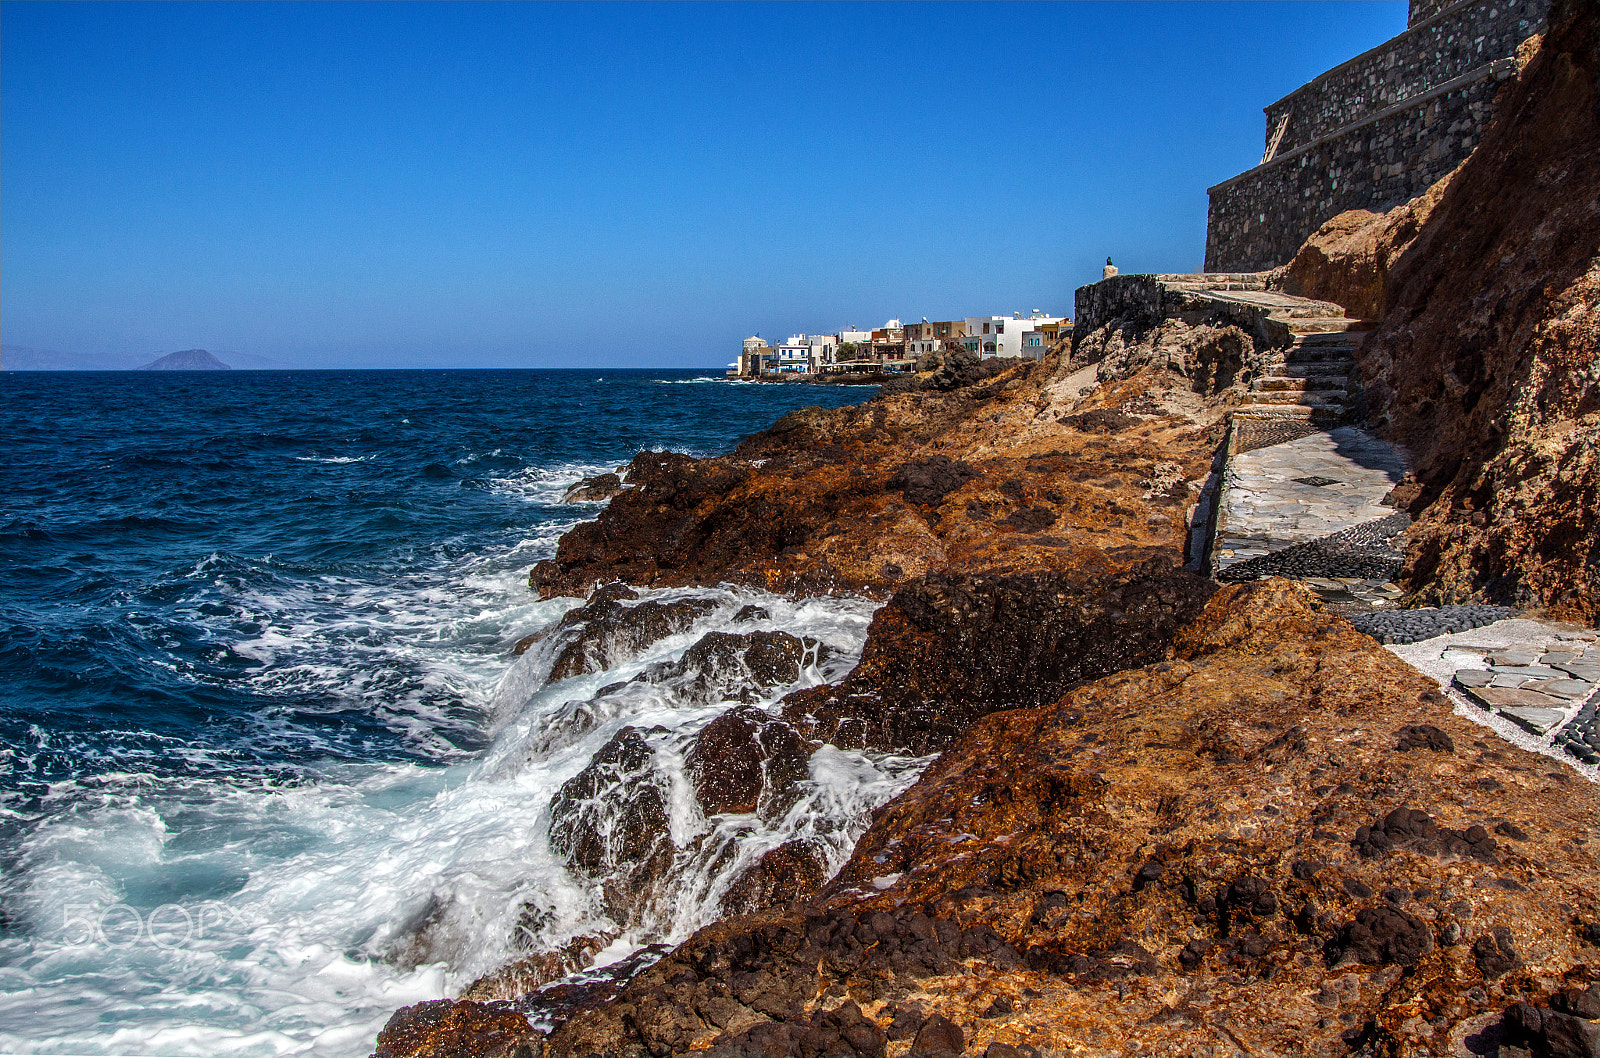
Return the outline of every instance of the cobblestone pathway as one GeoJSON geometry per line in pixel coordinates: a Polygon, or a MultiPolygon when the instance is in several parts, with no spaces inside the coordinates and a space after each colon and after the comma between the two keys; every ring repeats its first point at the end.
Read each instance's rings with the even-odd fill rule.
{"type": "Polygon", "coordinates": [[[1276,574],[1301,580],[1332,601],[1379,600],[1396,597],[1401,593],[1389,580],[1398,569],[1401,555],[1393,543],[1409,523],[1407,517],[1380,502],[1405,473],[1405,463],[1395,449],[1356,426],[1345,426],[1230,455],[1224,471],[1213,553],[1215,575],[1222,581],[1243,581],[1276,574]]]}
{"type": "Polygon", "coordinates": [[[1600,780],[1600,717],[1600,632],[1516,617],[1457,634],[1448,634],[1409,644],[1389,646],[1394,653],[1441,684],[1464,716],[1490,727],[1513,742],[1564,759],[1592,780],[1600,780]]]}

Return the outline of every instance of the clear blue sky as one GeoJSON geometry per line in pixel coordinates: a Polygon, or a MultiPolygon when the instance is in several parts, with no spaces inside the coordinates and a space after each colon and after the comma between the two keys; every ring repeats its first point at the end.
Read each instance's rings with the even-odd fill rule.
{"type": "Polygon", "coordinates": [[[735,356],[741,337],[1027,309],[1070,312],[1073,288],[1096,278],[1107,253],[1126,271],[1196,270],[1203,257],[1206,188],[1260,159],[1266,103],[1405,28],[1404,0],[1356,2],[959,5],[154,4],[4,3],[0,8],[0,330],[6,343],[75,352],[154,354],[189,347],[241,351],[303,366],[719,366],[735,356]]]}

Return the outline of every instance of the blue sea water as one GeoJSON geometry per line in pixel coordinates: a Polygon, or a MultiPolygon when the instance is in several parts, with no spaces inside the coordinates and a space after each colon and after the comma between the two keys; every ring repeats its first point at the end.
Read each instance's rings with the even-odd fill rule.
{"type": "MultiPolygon", "coordinates": [[[[596,691],[582,681],[543,691],[536,660],[513,661],[508,645],[558,618],[572,601],[540,601],[526,591],[527,570],[598,505],[560,502],[573,481],[623,465],[641,448],[715,454],[797,406],[862,401],[866,388],[735,384],[699,371],[459,371],[0,374],[0,870],[0,1051],[106,1054],[364,1054],[390,1008],[448,993],[506,956],[500,938],[509,895],[544,902],[564,936],[595,929],[601,913],[542,847],[549,796],[627,716],[563,745],[548,736],[560,704],[596,691]],[[424,961],[393,959],[393,945],[423,902],[444,900],[455,932],[424,961]]],[[[813,762],[818,817],[849,821],[909,782],[907,769],[859,754],[826,753],[813,762]]],[[[858,649],[872,605],[852,600],[767,600],[781,624],[829,639],[845,659],[858,649]]],[[[662,721],[679,737],[717,712],[655,697],[629,722],[662,721]]],[[[694,640],[685,635],[590,681],[612,680],[694,640]]],[[[675,938],[699,922],[680,898],[677,918],[656,924],[654,938],[675,938]]],[[[674,822],[701,843],[719,825],[690,815],[674,822]]],[[[727,613],[750,594],[723,590],[727,613]]],[[[702,907],[716,880],[702,871],[702,907]]],[[[616,951],[651,937],[620,935],[616,951]]]]}

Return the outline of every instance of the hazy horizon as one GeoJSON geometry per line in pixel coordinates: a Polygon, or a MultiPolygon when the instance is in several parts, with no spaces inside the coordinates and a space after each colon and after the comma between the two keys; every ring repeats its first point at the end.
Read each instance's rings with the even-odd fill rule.
{"type": "Polygon", "coordinates": [[[1203,256],[1206,187],[1253,166],[1261,155],[1266,104],[1405,28],[1404,1],[1081,5],[354,5],[24,4],[10,0],[0,50],[0,132],[6,143],[0,192],[3,343],[89,360],[147,361],[193,347],[304,368],[422,367],[721,366],[736,357],[741,338],[993,313],[1070,312],[1073,288],[1096,279],[1108,253],[1125,272],[1196,270],[1203,256]]]}

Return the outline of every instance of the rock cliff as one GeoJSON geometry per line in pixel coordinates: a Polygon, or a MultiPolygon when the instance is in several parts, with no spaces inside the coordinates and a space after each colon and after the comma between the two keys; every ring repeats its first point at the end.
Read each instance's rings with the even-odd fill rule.
{"type": "Polygon", "coordinates": [[[1091,682],[1045,706],[994,713],[975,724],[907,792],[880,812],[845,867],[813,901],[711,925],[631,983],[614,1002],[577,1014],[547,1039],[548,1054],[673,1054],[709,1047],[711,1055],[906,1054],[924,1033],[944,1040],[945,1053],[1251,1053],[1449,1054],[1497,1038],[1507,1006],[1590,985],[1600,968],[1600,870],[1591,848],[1597,791],[1539,756],[1499,743],[1452,713],[1435,686],[1291,584],[1275,581],[1223,589],[1177,637],[1168,659],[1091,682]]]}
{"type": "Polygon", "coordinates": [[[1389,438],[1407,446],[1415,457],[1417,485],[1401,498],[1418,523],[1410,533],[1404,582],[1421,602],[1483,601],[1541,607],[1592,623],[1600,613],[1600,124],[1597,120],[1594,13],[1587,9],[1556,23],[1543,41],[1526,43],[1520,75],[1502,89],[1480,147],[1430,193],[1386,215],[1355,212],[1334,218],[1307,243],[1283,276],[1286,289],[1344,304],[1349,312],[1383,320],[1359,353],[1369,413],[1389,438]]]}

